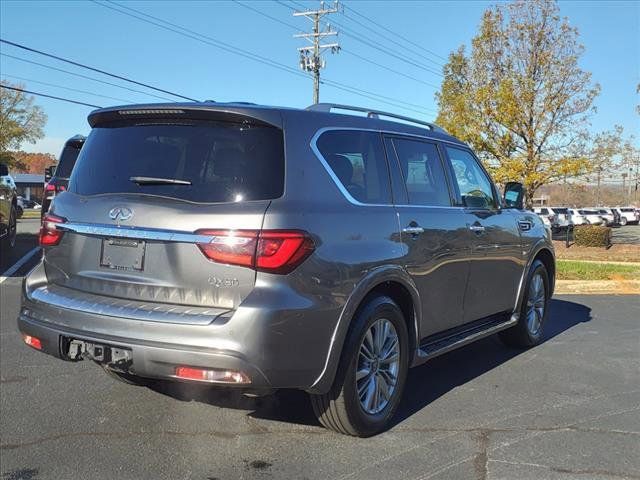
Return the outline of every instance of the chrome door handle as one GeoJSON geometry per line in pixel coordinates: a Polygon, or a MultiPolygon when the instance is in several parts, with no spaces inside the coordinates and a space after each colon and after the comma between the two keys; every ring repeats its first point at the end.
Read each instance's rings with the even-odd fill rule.
{"type": "Polygon", "coordinates": [[[472,231],[477,233],[486,231],[485,230],[485,227],[481,225],[470,225],[469,228],[472,231]]]}
{"type": "Polygon", "coordinates": [[[418,235],[424,233],[424,228],[417,226],[410,226],[402,229],[402,232],[407,234],[414,235],[418,235]]]}

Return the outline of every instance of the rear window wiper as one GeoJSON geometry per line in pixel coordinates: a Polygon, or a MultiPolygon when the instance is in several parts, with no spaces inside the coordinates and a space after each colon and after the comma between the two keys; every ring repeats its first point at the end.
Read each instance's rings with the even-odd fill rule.
{"type": "Polygon", "coordinates": [[[191,181],[178,179],[168,178],[164,178],[141,176],[132,176],[129,180],[139,185],[190,185],[193,183],[191,181]]]}

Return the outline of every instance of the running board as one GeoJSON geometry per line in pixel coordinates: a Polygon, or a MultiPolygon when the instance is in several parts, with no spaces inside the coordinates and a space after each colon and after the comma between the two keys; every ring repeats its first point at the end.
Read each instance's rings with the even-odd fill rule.
{"type": "Polygon", "coordinates": [[[429,337],[419,345],[417,356],[415,364],[419,364],[443,354],[513,326],[519,321],[519,313],[513,313],[509,319],[505,321],[504,317],[497,319],[488,321],[481,324],[462,331],[457,332],[445,337],[429,341],[429,337]]]}

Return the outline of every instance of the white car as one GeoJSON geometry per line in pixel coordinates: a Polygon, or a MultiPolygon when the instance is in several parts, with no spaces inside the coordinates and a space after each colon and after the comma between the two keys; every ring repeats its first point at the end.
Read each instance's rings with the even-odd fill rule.
{"type": "Polygon", "coordinates": [[[545,226],[549,228],[554,231],[556,230],[557,226],[557,217],[551,208],[547,207],[535,207],[533,210],[542,220],[545,226]]]}
{"type": "Polygon", "coordinates": [[[615,216],[612,210],[607,208],[593,208],[592,210],[596,211],[602,218],[604,222],[604,224],[608,226],[616,223],[615,218],[615,216]]]}
{"type": "Polygon", "coordinates": [[[571,220],[574,225],[581,225],[588,224],[588,222],[585,216],[581,214],[578,210],[574,209],[569,209],[569,212],[571,216],[571,220]]]}
{"type": "Polygon", "coordinates": [[[566,207],[550,207],[550,210],[555,214],[556,218],[556,229],[565,229],[571,227],[573,224],[571,217],[570,210],[566,207]]]}
{"type": "Polygon", "coordinates": [[[604,223],[604,221],[602,217],[597,210],[589,209],[579,209],[578,212],[580,215],[584,217],[586,224],[596,225],[600,225],[604,223]]]}
{"type": "Polygon", "coordinates": [[[640,219],[640,215],[636,211],[634,207],[617,207],[616,209],[620,215],[620,224],[623,225],[635,223],[635,224],[639,223],[640,219]]]}
{"type": "Polygon", "coordinates": [[[554,233],[572,226],[571,216],[568,208],[564,207],[535,207],[534,212],[542,219],[544,224],[551,229],[554,233]]]}

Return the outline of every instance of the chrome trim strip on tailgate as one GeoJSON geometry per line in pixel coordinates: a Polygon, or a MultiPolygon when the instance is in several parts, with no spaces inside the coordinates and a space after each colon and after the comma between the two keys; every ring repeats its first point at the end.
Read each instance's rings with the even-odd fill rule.
{"type": "Polygon", "coordinates": [[[229,309],[205,307],[197,307],[186,305],[164,304],[160,303],[135,301],[92,294],[54,285],[47,285],[33,290],[27,293],[30,300],[44,303],[61,308],[80,311],[84,313],[155,322],[164,323],[177,323],[197,325],[207,325],[212,323],[217,317],[230,311],[229,309]]]}
{"type": "Polygon", "coordinates": [[[104,237],[127,238],[146,240],[152,240],[168,242],[187,243],[209,243],[216,237],[209,235],[202,235],[190,232],[127,226],[119,226],[100,224],[76,223],[71,222],[54,224],[56,229],[64,231],[69,231],[86,235],[104,237]]]}

